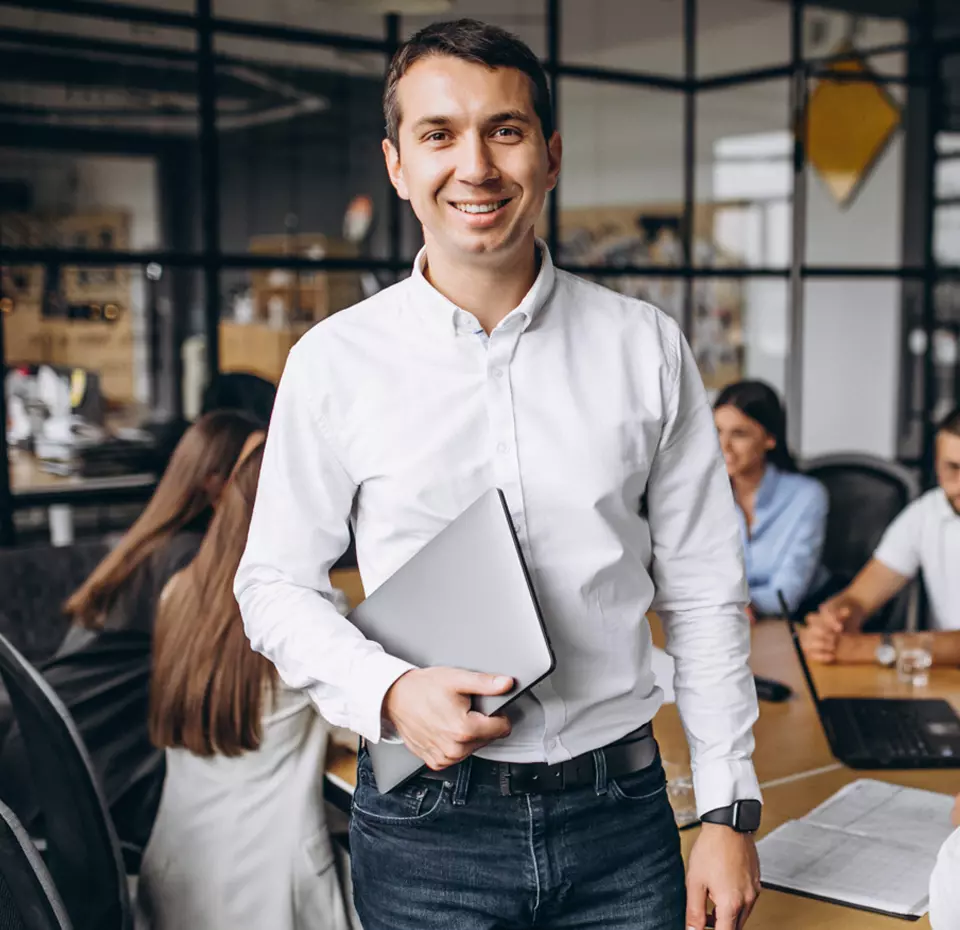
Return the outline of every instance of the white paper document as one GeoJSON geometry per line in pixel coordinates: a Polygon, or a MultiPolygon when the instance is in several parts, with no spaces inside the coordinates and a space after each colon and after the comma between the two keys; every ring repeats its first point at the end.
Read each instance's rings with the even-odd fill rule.
{"type": "Polygon", "coordinates": [[[896,915],[918,917],[927,911],[929,882],[940,847],[953,830],[949,819],[954,797],[863,778],[848,785],[802,819],[783,824],[758,843],[763,885],[896,915]]]}

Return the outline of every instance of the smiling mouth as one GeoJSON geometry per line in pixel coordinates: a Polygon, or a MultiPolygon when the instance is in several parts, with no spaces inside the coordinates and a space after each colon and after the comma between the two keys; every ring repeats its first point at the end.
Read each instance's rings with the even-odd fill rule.
{"type": "Polygon", "coordinates": [[[496,202],[483,204],[465,203],[453,203],[452,205],[461,212],[473,215],[493,213],[501,209],[509,203],[511,198],[507,198],[496,202]]]}

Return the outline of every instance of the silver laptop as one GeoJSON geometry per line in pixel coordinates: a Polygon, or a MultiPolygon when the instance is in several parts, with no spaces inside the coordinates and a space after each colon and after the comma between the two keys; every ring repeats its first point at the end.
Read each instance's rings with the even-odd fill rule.
{"type": "MultiPolygon", "coordinates": [[[[388,653],[420,667],[446,666],[513,677],[514,687],[503,695],[474,697],[474,709],[489,715],[499,711],[554,670],[555,660],[502,492],[491,488],[350,613],[349,618],[367,638],[379,643],[388,653]]],[[[400,742],[383,742],[367,745],[379,790],[386,793],[420,771],[424,763],[400,742]]]]}

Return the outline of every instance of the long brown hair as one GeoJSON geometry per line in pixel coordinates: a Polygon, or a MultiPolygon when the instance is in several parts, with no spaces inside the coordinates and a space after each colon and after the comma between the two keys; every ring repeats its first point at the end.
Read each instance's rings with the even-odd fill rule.
{"type": "Polygon", "coordinates": [[[223,755],[234,756],[259,747],[261,738],[261,715],[265,689],[274,685],[277,673],[267,659],[253,651],[246,636],[232,587],[247,538],[263,453],[262,443],[240,464],[225,489],[211,525],[193,562],[172,581],[166,595],[162,598],[155,627],[149,725],[151,741],[159,748],[182,747],[199,756],[223,755]]]}
{"type": "Polygon", "coordinates": [[[119,543],[103,560],[84,583],[65,603],[64,609],[76,623],[94,629],[102,627],[105,615],[123,585],[138,567],[176,533],[210,517],[215,489],[228,478],[249,435],[259,428],[255,420],[240,411],[214,411],[199,418],[182,436],[152,497],[143,512],[119,543]]]}

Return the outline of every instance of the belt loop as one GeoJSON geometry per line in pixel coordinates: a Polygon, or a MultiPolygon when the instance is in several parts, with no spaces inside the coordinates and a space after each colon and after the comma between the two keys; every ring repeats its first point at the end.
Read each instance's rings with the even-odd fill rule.
{"type": "Polygon", "coordinates": [[[470,780],[473,758],[469,756],[457,766],[457,776],[452,799],[453,806],[464,806],[466,803],[470,780]]]}
{"type": "Polygon", "coordinates": [[[607,792],[608,781],[606,756],[603,747],[592,751],[595,771],[595,791],[597,795],[605,795],[607,792]]]}

